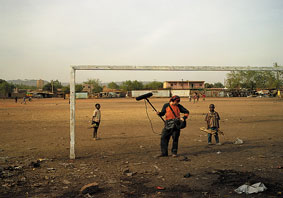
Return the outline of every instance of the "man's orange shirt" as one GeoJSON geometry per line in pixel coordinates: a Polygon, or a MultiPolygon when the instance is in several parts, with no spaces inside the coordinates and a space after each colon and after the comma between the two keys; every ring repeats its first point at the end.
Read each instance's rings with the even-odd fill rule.
{"type": "Polygon", "coordinates": [[[178,118],[180,119],[180,113],[184,113],[184,116],[188,117],[189,113],[189,111],[181,105],[180,104],[176,105],[171,105],[172,110],[171,111],[170,106],[169,108],[170,103],[165,103],[162,108],[161,112],[158,113],[159,116],[164,116],[165,114],[165,119],[167,120],[174,119],[177,117],[178,118]],[[172,111],[173,110],[175,112],[176,116],[176,117],[175,117],[172,111]]]}
{"type": "Polygon", "coordinates": [[[166,112],[165,117],[166,115],[166,120],[174,119],[176,118],[173,113],[172,111],[172,110],[173,110],[175,114],[177,117],[178,118],[180,118],[180,110],[177,105],[171,105],[170,105],[172,109],[171,111],[170,107],[169,106],[166,108],[166,112]]]}

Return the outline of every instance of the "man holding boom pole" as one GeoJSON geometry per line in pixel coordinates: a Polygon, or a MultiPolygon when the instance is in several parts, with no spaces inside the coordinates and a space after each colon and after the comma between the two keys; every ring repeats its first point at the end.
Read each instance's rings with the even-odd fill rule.
{"type": "Polygon", "coordinates": [[[189,115],[189,111],[181,105],[179,104],[180,102],[180,97],[178,96],[174,96],[170,99],[169,103],[164,104],[163,108],[162,108],[161,112],[157,112],[157,115],[162,116],[166,115],[165,116],[165,125],[162,131],[161,140],[161,154],[157,157],[164,157],[168,156],[168,144],[171,136],[172,136],[173,142],[171,151],[172,153],[172,157],[177,157],[178,145],[178,143],[181,127],[176,123],[185,122],[187,118],[189,115]],[[180,113],[184,113],[183,120],[182,122],[180,118],[180,113]]]}

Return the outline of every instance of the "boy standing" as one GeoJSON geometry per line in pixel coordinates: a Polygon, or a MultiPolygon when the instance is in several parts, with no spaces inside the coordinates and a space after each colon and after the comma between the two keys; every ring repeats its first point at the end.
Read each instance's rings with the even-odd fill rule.
{"type": "MultiPolygon", "coordinates": [[[[219,141],[218,131],[220,127],[219,124],[220,117],[218,113],[213,109],[215,109],[215,105],[214,104],[210,104],[209,107],[209,113],[206,114],[205,120],[207,123],[207,129],[209,129],[215,131],[214,135],[215,137],[216,145],[221,145],[221,143],[219,141]]],[[[212,138],[212,134],[210,133],[208,133],[208,143],[209,145],[213,143],[211,143],[212,138]]]]}
{"type": "Polygon", "coordinates": [[[98,138],[97,139],[97,134],[101,119],[100,104],[96,103],[98,104],[95,104],[95,108],[96,108],[93,113],[92,121],[92,125],[94,129],[93,134],[93,140],[97,140],[98,138]]]}

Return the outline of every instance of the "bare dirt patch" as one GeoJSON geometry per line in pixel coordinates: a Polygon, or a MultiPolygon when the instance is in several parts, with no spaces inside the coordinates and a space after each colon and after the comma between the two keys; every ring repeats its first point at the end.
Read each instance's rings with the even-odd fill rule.
{"type": "MultiPolygon", "coordinates": [[[[180,102],[191,112],[188,122],[188,126],[181,133],[179,144],[179,157],[154,158],[160,151],[160,136],[153,132],[146,114],[144,102],[133,99],[101,99],[77,100],[76,111],[76,160],[69,160],[69,107],[68,100],[58,99],[36,99],[26,104],[15,103],[11,100],[0,100],[0,197],[244,197],[235,193],[234,190],[244,183],[263,182],[269,190],[251,197],[281,197],[283,192],[283,168],[283,149],[282,145],[283,135],[283,100],[272,98],[223,98],[219,99],[209,98],[204,102],[200,101],[195,104],[191,103],[183,97],[180,102]],[[204,117],[210,103],[214,103],[221,117],[220,125],[226,136],[220,136],[221,146],[214,145],[208,146],[206,134],[198,129],[205,126],[204,117]],[[95,103],[101,103],[102,120],[99,132],[101,140],[92,141],[92,129],[89,129],[91,117],[95,103]],[[80,187],[93,182],[99,183],[99,190],[93,195],[80,195],[80,187]],[[239,145],[233,144],[237,137],[243,140],[245,144],[239,145]],[[189,173],[189,178],[184,176],[189,173]]],[[[155,132],[160,133],[164,125],[148,104],[148,113],[153,125],[155,132]]],[[[149,99],[155,107],[160,110],[162,106],[169,99],[153,99],[149,99]]]]}

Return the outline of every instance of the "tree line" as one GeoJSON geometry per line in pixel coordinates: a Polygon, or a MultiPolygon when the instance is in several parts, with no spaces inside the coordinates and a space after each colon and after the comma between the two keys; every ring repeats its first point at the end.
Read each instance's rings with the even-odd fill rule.
{"type": "MultiPolygon", "coordinates": [[[[116,84],[118,83],[112,82],[108,83],[107,86],[110,89],[126,91],[137,90],[149,89],[152,90],[156,89],[160,89],[163,87],[163,83],[161,82],[154,81],[147,84],[143,84],[142,82],[135,80],[133,81],[130,80],[122,82],[121,85],[116,84]]],[[[100,80],[98,79],[88,79],[90,80],[84,82],[81,84],[76,84],[75,87],[75,91],[80,93],[83,89],[83,84],[87,84],[91,85],[93,94],[94,93],[98,93],[103,91],[103,86],[100,80]]],[[[61,88],[64,93],[70,93],[70,86],[62,86],[60,82],[56,80],[57,81],[53,81],[53,91],[56,91],[61,88]]],[[[49,84],[44,85],[43,90],[47,91],[51,91],[52,87],[51,83],[47,83],[49,84]]]]}
{"type": "MultiPolygon", "coordinates": [[[[163,84],[164,83],[155,81],[145,84],[142,82],[136,80],[132,81],[130,80],[129,80],[122,82],[120,85],[114,82],[111,82],[107,84],[107,86],[109,89],[125,91],[138,90],[142,90],[146,89],[150,90],[154,90],[163,88],[163,84]]],[[[92,91],[93,93],[97,93],[102,92],[103,88],[103,86],[100,80],[98,79],[91,79],[82,83],[92,85],[92,91]]],[[[77,84],[75,90],[76,88],[76,92],[80,92],[82,89],[82,84],[77,84]]]]}
{"type": "MultiPolygon", "coordinates": [[[[283,82],[283,72],[267,71],[233,71],[229,73],[228,73],[226,77],[225,84],[227,88],[246,88],[251,90],[260,89],[278,89],[282,88],[283,82]]],[[[278,68],[278,64],[275,62],[273,66],[278,68]]]]}
{"type": "MultiPolygon", "coordinates": [[[[232,71],[226,75],[225,86],[219,82],[213,84],[205,83],[205,88],[224,88],[224,87],[232,89],[239,88],[246,88],[252,90],[259,88],[264,89],[278,89],[282,87],[283,83],[283,72],[265,71],[232,71]]],[[[132,81],[128,80],[123,82],[119,85],[114,82],[107,83],[107,87],[111,89],[126,91],[137,90],[155,90],[164,88],[162,82],[155,81],[148,83],[144,83],[136,80],[132,81]]],[[[7,95],[8,93],[12,93],[14,88],[36,90],[35,86],[20,85],[16,85],[8,82],[0,78],[0,93],[3,95],[7,95]]],[[[70,92],[70,86],[63,86],[60,81],[56,80],[48,83],[44,85],[43,90],[51,92],[51,91],[56,92],[60,88],[65,94],[70,92]]],[[[93,89],[92,90],[93,93],[98,93],[103,91],[103,85],[99,79],[91,79],[82,83],[92,85],[93,89]]],[[[83,89],[83,84],[75,84],[75,92],[81,92],[83,89]]]]}
{"type": "MultiPolygon", "coordinates": [[[[163,83],[155,81],[145,84],[142,82],[136,80],[132,81],[128,80],[123,82],[119,85],[117,83],[113,82],[108,83],[107,86],[110,89],[121,90],[123,91],[140,90],[146,89],[151,90],[161,89],[163,87],[163,83]]],[[[8,93],[12,93],[14,88],[30,90],[36,90],[35,86],[21,85],[10,83],[2,79],[0,79],[0,91],[3,95],[7,95],[8,93]]],[[[61,82],[58,79],[54,81],[49,82],[43,86],[42,90],[44,91],[55,92],[55,93],[60,89],[65,93],[70,93],[70,86],[63,86],[61,82]]],[[[87,84],[92,85],[92,92],[94,93],[98,93],[103,91],[103,86],[100,80],[98,79],[88,79],[90,80],[84,82],[81,84],[76,84],[75,87],[75,91],[80,93],[83,89],[83,84],[87,84]]]]}
{"type": "Polygon", "coordinates": [[[282,72],[262,71],[233,71],[229,73],[228,72],[227,77],[225,83],[227,88],[246,88],[252,90],[254,90],[258,88],[263,89],[279,89],[283,84],[283,77],[282,72]]]}

